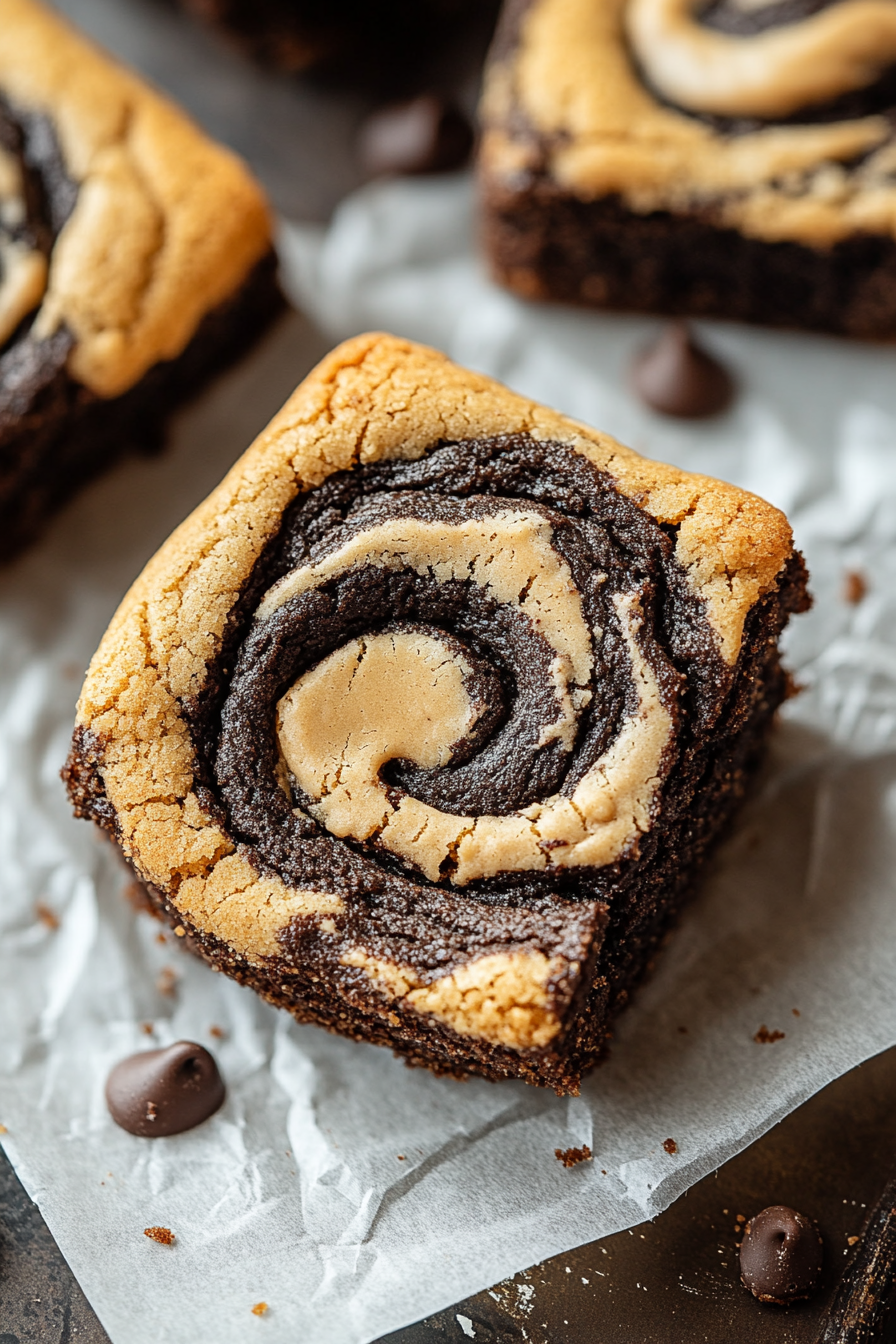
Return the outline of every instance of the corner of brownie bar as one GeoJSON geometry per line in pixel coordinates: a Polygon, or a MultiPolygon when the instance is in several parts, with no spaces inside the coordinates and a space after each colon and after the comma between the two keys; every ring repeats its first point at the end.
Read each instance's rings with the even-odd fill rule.
{"type": "Polygon", "coordinates": [[[783,514],[748,492],[645,459],[614,441],[403,339],[370,334],[342,344],[309,376],[215,492],[159,551],[123,602],[86,675],[66,778],[73,805],[108,830],[162,914],[199,955],[297,1017],[354,1038],[386,1045],[435,1072],[517,1078],[570,1093],[605,1050],[612,1019],[630,997],[712,844],[740,803],[776,708],[788,692],[777,640],[790,614],[806,608],[806,573],[783,514]]]}

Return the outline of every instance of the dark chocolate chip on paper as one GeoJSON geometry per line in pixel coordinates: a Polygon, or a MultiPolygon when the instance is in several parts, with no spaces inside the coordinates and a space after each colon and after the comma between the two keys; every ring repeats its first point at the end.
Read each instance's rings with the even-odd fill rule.
{"type": "Polygon", "coordinates": [[[636,395],[651,408],[665,415],[687,419],[706,418],[726,410],[734,397],[735,385],[731,374],[696,342],[686,323],[675,322],[668,325],[654,342],[637,354],[632,366],[631,383],[636,395]]]}
{"type": "Polygon", "coordinates": [[[106,1101],[112,1117],[121,1128],[140,1137],[165,1137],[184,1132],[202,1123],[219,1109],[225,1099],[225,1088],[214,1058],[203,1046],[182,1040],[166,1048],[137,1053],[122,1060],[112,1070],[106,1083],[106,1101]]]}

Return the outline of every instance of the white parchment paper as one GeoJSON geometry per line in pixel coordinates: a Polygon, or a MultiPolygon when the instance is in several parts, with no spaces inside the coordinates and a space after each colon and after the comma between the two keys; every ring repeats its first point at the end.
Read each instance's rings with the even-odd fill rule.
{"type": "Polygon", "coordinates": [[[181,419],[167,455],[122,466],[72,504],[39,546],[0,577],[0,1105],[4,1144],[115,1344],[240,1344],[263,1333],[268,1344],[362,1344],[545,1257],[651,1216],[834,1077],[896,1039],[896,353],[820,339],[707,325],[703,337],[739,372],[744,392],[730,415],[709,425],[668,424],[639,408],[624,387],[629,356],[657,323],[522,304],[488,285],[474,251],[470,184],[463,178],[376,186],[347,201],[328,232],[288,228],[282,238],[293,292],[330,338],[375,326],[431,341],[462,361],[617,435],[645,453],[728,478],[763,494],[789,511],[812,569],[817,605],[788,635],[789,658],[808,689],[788,705],[761,782],[648,983],[620,1022],[611,1058],[571,1100],[515,1084],[457,1083],[407,1069],[387,1053],[298,1026],[197,962],[121,899],[127,880],[110,847],[70,816],[56,775],[66,751],[80,674],[124,589],[167,532],[214,483],[324,347],[300,319],[289,320],[251,361],[181,419]],[[188,1037],[214,1048],[229,1086],[223,1111],[191,1134],[151,1143],[114,1127],[101,1098],[109,1065],[128,1052],[188,1037]],[[845,569],[864,572],[869,593],[857,606],[841,598],[845,569]],[[595,1161],[564,1171],[553,1149],[588,1143],[595,1161]],[[170,1226],[178,1240],[169,1249],[142,1236],[148,1224],[170,1226]],[[753,1039],[762,1024],[784,1037],[763,1045],[753,1039]],[[261,1299],[271,1308],[262,1322],[250,1314],[261,1299]]]}

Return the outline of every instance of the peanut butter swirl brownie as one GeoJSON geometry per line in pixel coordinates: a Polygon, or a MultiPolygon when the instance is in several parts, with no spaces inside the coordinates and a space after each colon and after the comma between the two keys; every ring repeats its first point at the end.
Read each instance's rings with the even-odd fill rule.
{"type": "Polygon", "coordinates": [[[260,190],[234,156],[209,141],[183,114],[33,0],[0,0],[0,558],[8,558],[30,539],[45,517],[83,482],[130,446],[152,446],[171,407],[249,342],[279,307],[268,210],[260,190]]]}
{"type": "Polygon", "coordinates": [[[65,779],[76,810],[109,830],[162,913],[204,958],[302,1019],[393,1048],[433,1070],[515,1077],[570,1092],[603,1049],[612,1017],[624,1003],[709,846],[739,801],[771,716],[786,692],[776,642],[790,612],[804,609],[806,574],[783,515],[750,493],[643,459],[617,443],[408,342],[373,334],[343,344],[313,372],[217,490],[166,543],[125,598],[87,674],[65,779]]]}
{"type": "Polygon", "coordinates": [[[616,308],[721,316],[877,338],[896,334],[896,2],[887,0],[508,0],[487,77],[482,172],[489,250],[497,278],[526,296],[558,298],[616,308]]]}

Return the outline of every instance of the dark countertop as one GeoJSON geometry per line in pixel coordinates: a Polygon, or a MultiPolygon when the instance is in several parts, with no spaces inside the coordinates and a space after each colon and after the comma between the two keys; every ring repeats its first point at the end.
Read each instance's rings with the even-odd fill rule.
{"type": "MultiPolygon", "coordinates": [[[[656,1221],[553,1259],[421,1323],[389,1336],[390,1344],[447,1344],[472,1338],[502,1344],[523,1340],[542,1344],[681,1344],[684,1340],[721,1344],[748,1338],[752,1344],[813,1344],[821,1304],[845,1261],[846,1237],[860,1232],[864,1205],[872,1203],[883,1187],[893,1157],[896,1048],[832,1084],[746,1152],[703,1180],[656,1221]],[[816,1302],[784,1310],[758,1305],[739,1284],[734,1230],[737,1213],[748,1217],[770,1203],[788,1203],[817,1219],[826,1241],[826,1287],[816,1302]]],[[[56,0],[59,7],[172,92],[206,125],[249,158],[280,210],[300,219],[323,219],[360,178],[352,150],[357,127],[373,96],[260,73],[188,20],[154,0],[56,0]]],[[[0,1344],[99,1344],[107,1339],[40,1216],[0,1154],[0,1344]]],[[[468,106],[475,98],[478,50],[443,55],[430,73],[435,85],[454,89],[468,106]]]]}
{"type": "MultiPolygon", "coordinates": [[[[459,1344],[468,1338],[503,1344],[687,1344],[814,1344],[821,1310],[846,1260],[847,1238],[860,1233],[865,1210],[880,1194],[893,1160],[896,1052],[893,1048],[830,1085],[745,1152],[702,1180],[658,1219],[547,1261],[420,1323],[389,1335],[387,1344],[459,1344]],[[784,1309],[759,1305],[739,1284],[735,1230],[737,1213],[747,1218],[772,1203],[787,1203],[817,1220],[825,1239],[825,1281],[816,1300],[784,1309]]],[[[0,1161],[0,1344],[105,1344],[106,1337],[37,1211],[4,1159],[0,1161]]]]}

